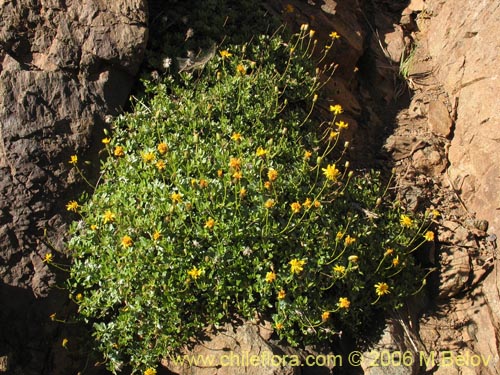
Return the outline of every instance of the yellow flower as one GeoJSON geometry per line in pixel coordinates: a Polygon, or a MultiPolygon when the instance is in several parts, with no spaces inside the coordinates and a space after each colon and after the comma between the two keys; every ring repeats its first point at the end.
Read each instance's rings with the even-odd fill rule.
{"type": "Polygon", "coordinates": [[[96,231],[98,228],[98,226],[94,224],[93,223],[90,227],[90,228],[92,231],[96,231]]]}
{"type": "Polygon", "coordinates": [[[106,224],[114,221],[115,219],[115,214],[113,213],[109,210],[108,210],[104,213],[103,218],[104,224],[106,224]]]}
{"type": "Polygon", "coordinates": [[[344,297],[340,297],[339,299],[338,306],[340,308],[348,309],[350,306],[350,302],[348,298],[344,297]]]}
{"type": "Polygon", "coordinates": [[[265,279],[266,282],[271,283],[276,280],[276,274],[274,272],[270,271],[271,272],[267,272],[265,279]]]}
{"type": "Polygon", "coordinates": [[[246,197],[247,193],[247,189],[243,187],[243,188],[240,189],[239,195],[240,199],[242,199],[246,197]]]}
{"type": "Polygon", "coordinates": [[[143,161],[147,163],[151,162],[155,159],[155,155],[153,153],[149,152],[145,153],[143,153],[142,156],[143,161]]]}
{"type": "Polygon", "coordinates": [[[268,190],[270,190],[272,186],[271,182],[270,181],[266,181],[264,184],[264,188],[268,190]]]}
{"type": "Polygon", "coordinates": [[[105,138],[104,138],[100,141],[105,145],[109,144],[111,140],[109,140],[111,139],[107,137],[105,138]]]}
{"type": "Polygon", "coordinates": [[[304,158],[305,160],[309,160],[312,155],[312,152],[307,150],[304,153],[304,158]]]}
{"type": "Polygon", "coordinates": [[[124,148],[121,146],[116,146],[114,150],[114,156],[119,157],[123,157],[124,155],[124,148]]]}
{"type": "Polygon", "coordinates": [[[392,254],[393,254],[394,250],[392,248],[388,248],[388,250],[387,248],[384,254],[384,256],[388,256],[392,254]]]}
{"type": "Polygon", "coordinates": [[[220,55],[223,59],[228,58],[232,56],[232,52],[231,54],[230,52],[226,50],[219,51],[220,55]]]}
{"type": "Polygon", "coordinates": [[[328,311],[324,311],[321,316],[322,321],[325,322],[329,319],[330,315],[330,312],[328,311]]]}
{"type": "Polygon", "coordinates": [[[412,219],[408,216],[403,214],[400,218],[400,224],[404,227],[411,227],[413,223],[412,219]]]}
{"type": "Polygon", "coordinates": [[[67,348],[67,347],[69,340],[67,338],[63,338],[61,345],[63,348],[67,348]]]}
{"type": "Polygon", "coordinates": [[[311,29],[309,32],[309,37],[312,38],[313,38],[313,37],[315,34],[315,30],[311,29]]]}
{"type": "Polygon", "coordinates": [[[352,244],[356,241],[356,238],[352,237],[349,235],[347,235],[344,241],[345,242],[345,246],[348,246],[352,244]]]}
{"type": "Polygon", "coordinates": [[[269,209],[273,207],[275,204],[275,200],[273,199],[268,199],[264,204],[265,208],[269,209]]]}
{"type": "Polygon", "coordinates": [[[341,105],[339,104],[335,104],[337,105],[330,105],[329,110],[335,115],[341,114],[343,111],[343,109],[341,105]]]}
{"type": "Polygon", "coordinates": [[[430,242],[434,241],[434,236],[435,238],[434,232],[430,231],[427,231],[424,236],[425,240],[430,242]]]}
{"type": "Polygon", "coordinates": [[[234,178],[237,180],[240,180],[242,177],[242,172],[238,170],[234,172],[232,176],[234,178]]]}
{"type": "Polygon", "coordinates": [[[43,261],[44,262],[49,264],[52,263],[53,259],[53,255],[52,253],[48,253],[46,254],[45,255],[43,261]]]}
{"type": "Polygon", "coordinates": [[[267,150],[263,149],[265,148],[259,147],[258,147],[256,151],[256,155],[259,157],[265,157],[267,153],[267,150]]]}
{"type": "Polygon", "coordinates": [[[49,317],[50,317],[51,321],[55,321],[56,319],[56,313],[52,313],[49,317]]]}
{"type": "Polygon", "coordinates": [[[303,270],[303,266],[304,266],[306,262],[305,260],[293,259],[289,262],[290,266],[290,269],[291,273],[298,274],[302,272],[303,270]]]}
{"type": "Polygon", "coordinates": [[[431,214],[432,214],[434,218],[436,218],[440,216],[441,215],[439,211],[435,209],[433,210],[432,210],[431,214]]]}
{"type": "Polygon", "coordinates": [[[281,289],[278,293],[277,298],[279,299],[277,300],[281,300],[285,299],[286,295],[286,294],[285,290],[281,289]]]}
{"type": "Polygon", "coordinates": [[[315,208],[320,208],[321,206],[321,202],[317,201],[316,199],[313,204],[315,208]]]}
{"type": "Polygon", "coordinates": [[[181,203],[182,199],[182,195],[181,194],[177,192],[173,192],[171,195],[171,199],[174,204],[179,203],[181,203]]]}
{"type": "Polygon", "coordinates": [[[322,170],[326,178],[331,181],[337,181],[341,174],[340,171],[336,168],[335,164],[328,164],[326,168],[322,168],[322,170]]]}
{"type": "Polygon", "coordinates": [[[239,158],[232,158],[234,157],[230,158],[229,166],[234,169],[237,170],[241,169],[241,159],[239,158]]]}
{"type": "Polygon", "coordinates": [[[338,135],[339,133],[332,130],[330,133],[329,138],[330,141],[334,140],[338,135]]]}
{"type": "Polygon", "coordinates": [[[202,272],[199,268],[198,270],[197,267],[193,267],[192,269],[188,271],[188,275],[193,279],[195,280],[199,278],[200,275],[201,277],[202,272]]]}
{"type": "Polygon", "coordinates": [[[205,228],[209,229],[209,230],[213,229],[215,225],[215,221],[214,219],[210,217],[205,223],[205,228]]]}
{"type": "Polygon", "coordinates": [[[400,261],[399,260],[399,255],[397,256],[394,258],[393,257],[392,264],[395,268],[396,267],[398,266],[400,261]]]}
{"type": "Polygon", "coordinates": [[[144,375],[156,375],[157,373],[157,371],[156,370],[152,368],[149,368],[145,370],[144,375]]]}
{"type": "Polygon", "coordinates": [[[67,211],[71,211],[76,213],[78,211],[79,205],[76,201],[72,200],[71,202],[70,200],[66,206],[67,211]]]}
{"type": "Polygon", "coordinates": [[[75,165],[77,164],[78,160],[78,159],[77,155],[71,155],[69,163],[75,165]]]}
{"type": "Polygon", "coordinates": [[[300,212],[302,206],[301,205],[299,202],[295,202],[290,204],[291,208],[293,214],[296,214],[300,212]]]}
{"type": "Polygon", "coordinates": [[[154,241],[158,241],[161,238],[162,234],[158,231],[157,230],[153,233],[152,237],[154,241]]]}
{"type": "Polygon", "coordinates": [[[312,203],[311,199],[310,198],[306,198],[306,199],[303,204],[303,206],[307,209],[309,209],[311,207],[312,203]]]}
{"type": "Polygon", "coordinates": [[[291,4],[287,4],[285,8],[285,12],[288,13],[293,13],[295,10],[294,6],[291,4]]]}
{"type": "Polygon", "coordinates": [[[199,184],[200,188],[204,188],[208,187],[208,181],[202,178],[201,180],[200,178],[199,184]]]}
{"type": "Polygon", "coordinates": [[[348,257],[348,261],[352,262],[353,263],[357,263],[359,259],[360,258],[356,255],[352,255],[348,257]]]}
{"type": "Polygon", "coordinates": [[[330,33],[329,36],[333,39],[339,39],[340,37],[340,35],[336,32],[334,31],[330,33]]]}
{"type": "Polygon", "coordinates": [[[223,172],[220,168],[217,172],[217,175],[220,179],[223,175],[223,172]]]}
{"type": "Polygon", "coordinates": [[[335,265],[333,269],[334,272],[340,274],[340,275],[344,275],[346,271],[346,270],[345,266],[339,265],[335,265]]]}
{"type": "Polygon", "coordinates": [[[277,330],[282,330],[284,327],[282,323],[279,322],[275,324],[276,331],[277,330]]]}
{"type": "Polygon", "coordinates": [[[126,248],[131,247],[133,245],[133,241],[131,237],[127,235],[126,235],[122,237],[121,242],[122,246],[126,248]]]}
{"type": "Polygon", "coordinates": [[[240,142],[242,138],[242,135],[239,133],[233,133],[231,137],[232,140],[236,142],[240,142]]]}
{"type": "Polygon", "coordinates": [[[343,237],[344,234],[340,231],[338,233],[337,231],[336,237],[336,241],[340,241],[343,237]]]}
{"type": "Polygon", "coordinates": [[[275,181],[278,177],[278,173],[275,169],[271,168],[270,168],[267,174],[269,181],[275,181]]]}
{"type": "Polygon", "coordinates": [[[83,295],[80,293],[78,293],[75,297],[75,298],[77,301],[81,301],[83,299],[83,295]]]}
{"type": "Polygon", "coordinates": [[[340,129],[344,129],[348,128],[348,123],[346,123],[343,121],[339,121],[334,124],[340,129]]]}
{"type": "Polygon", "coordinates": [[[238,74],[243,75],[247,74],[246,73],[246,69],[242,64],[238,64],[236,68],[238,74]]]}
{"type": "Polygon", "coordinates": [[[160,171],[164,169],[165,169],[166,165],[164,161],[163,160],[159,160],[155,165],[158,170],[160,171]]]}
{"type": "Polygon", "coordinates": [[[380,282],[374,285],[376,293],[378,296],[382,296],[390,293],[388,284],[384,282],[380,282]]]}
{"type": "Polygon", "coordinates": [[[158,152],[162,155],[164,155],[168,150],[168,145],[166,143],[162,142],[157,146],[158,152]]]}

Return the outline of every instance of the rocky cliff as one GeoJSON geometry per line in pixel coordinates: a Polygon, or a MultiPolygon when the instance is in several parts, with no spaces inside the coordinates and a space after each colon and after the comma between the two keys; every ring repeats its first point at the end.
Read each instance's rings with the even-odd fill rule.
{"type": "Polygon", "coordinates": [[[462,0],[457,2],[437,1],[430,1],[425,10],[431,17],[427,31],[429,52],[436,74],[448,94],[452,106],[451,113],[454,125],[449,153],[450,166],[449,171],[452,182],[461,195],[467,208],[479,219],[488,220],[491,232],[500,237],[500,151],[500,115],[498,109],[500,105],[499,91],[498,58],[500,51],[500,42],[494,32],[500,19],[500,6],[497,2],[485,0],[472,2],[462,0]]]}
{"type": "MultiPolygon", "coordinates": [[[[430,0],[286,1],[268,1],[269,11],[281,16],[292,28],[308,22],[323,39],[335,30],[342,36],[334,52],[339,68],[329,88],[329,97],[322,105],[326,109],[329,103],[341,102],[346,109],[345,120],[350,122],[354,156],[361,163],[369,158],[392,132],[386,146],[392,158],[376,160],[399,167],[402,199],[415,209],[425,202],[436,207],[455,204],[437,224],[436,256],[429,256],[439,269],[435,308],[421,319],[413,316],[408,327],[404,319],[389,328],[381,343],[383,348],[440,353],[447,350],[480,354],[491,357],[491,366],[427,368],[434,373],[461,374],[493,374],[499,372],[498,349],[500,320],[495,234],[500,232],[499,128],[497,63],[500,46],[494,31],[500,17],[500,6],[495,0],[430,0]],[[413,100],[399,117],[394,116],[395,100],[403,94],[397,77],[407,61],[414,41],[423,48],[406,78],[414,93],[413,100]],[[483,224],[475,225],[479,218],[489,222],[489,229],[483,224]]],[[[68,298],[55,287],[56,277],[43,261],[45,254],[63,248],[61,241],[69,217],[64,205],[85,189],[81,177],[68,162],[71,155],[79,155],[78,167],[89,177],[97,169],[100,144],[106,116],[116,114],[125,104],[143,56],[148,34],[147,0],[85,1],[65,0],[0,0],[0,305],[0,371],[27,374],[64,374],[83,367],[72,341],[63,348],[60,341],[64,335],[48,318],[68,298]]],[[[216,340],[218,348],[237,350],[255,344],[256,350],[268,345],[269,331],[246,345],[257,333],[254,328],[238,330],[252,334],[238,338],[245,346],[216,340]]],[[[405,374],[423,373],[425,367],[395,368],[405,374]]],[[[217,373],[217,368],[199,369],[198,373],[217,373]]],[[[293,368],[288,373],[307,373],[310,369],[293,368]]],[[[189,368],[176,368],[178,372],[191,373],[189,368]]],[[[364,368],[367,373],[377,373],[376,369],[364,368]]]]}
{"type": "Polygon", "coordinates": [[[50,326],[49,314],[56,304],[53,297],[51,303],[35,301],[48,295],[55,281],[54,275],[43,261],[44,256],[54,247],[61,250],[60,242],[65,226],[65,204],[84,189],[81,180],[68,163],[71,154],[79,157],[79,169],[88,170],[85,160],[91,160],[91,168],[97,168],[98,162],[95,152],[102,136],[105,116],[119,112],[126,102],[140,64],[147,41],[147,8],[145,0],[122,0],[109,2],[96,0],[74,1],[47,0],[37,1],[19,1],[1,0],[0,5],[0,302],[2,306],[0,314],[0,356],[17,357],[25,374],[42,374],[49,351],[42,349],[54,331],[50,326]],[[26,341],[34,348],[26,350],[26,341]]]}

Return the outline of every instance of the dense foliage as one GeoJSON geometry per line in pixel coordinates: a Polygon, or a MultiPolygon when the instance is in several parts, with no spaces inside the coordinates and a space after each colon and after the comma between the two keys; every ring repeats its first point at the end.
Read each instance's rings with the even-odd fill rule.
{"type": "MultiPolygon", "coordinates": [[[[318,124],[312,116],[322,85],[334,69],[311,60],[315,34],[305,26],[286,43],[279,36],[255,38],[252,43],[230,46],[222,50],[196,71],[167,76],[159,83],[146,82],[146,95],[135,103],[133,110],[115,120],[112,138],[102,139],[109,156],[103,164],[101,178],[92,197],[85,202],[70,202],[67,208],[82,216],[72,227],[69,246],[73,259],[69,287],[79,306],[79,313],[93,323],[95,338],[112,371],[119,370],[123,363],[130,363],[136,370],[154,367],[158,359],[188,343],[210,324],[218,325],[235,317],[254,319],[257,315],[272,319],[277,335],[292,344],[306,344],[330,339],[341,330],[357,336],[377,316],[398,307],[404,298],[420,290],[424,278],[411,253],[433,235],[424,231],[425,220],[420,224],[386,196],[377,174],[353,172],[344,157],[348,144],[338,141],[348,124],[336,118],[342,113],[341,103],[330,103],[331,121],[318,124]]],[[[332,33],[330,43],[322,50],[325,55],[339,35],[332,33]]]]}

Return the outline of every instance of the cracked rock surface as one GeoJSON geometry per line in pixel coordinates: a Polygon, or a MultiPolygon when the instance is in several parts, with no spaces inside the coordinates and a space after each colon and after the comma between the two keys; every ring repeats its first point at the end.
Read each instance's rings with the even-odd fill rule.
{"type": "Polygon", "coordinates": [[[53,334],[53,328],[41,328],[48,320],[50,303],[35,303],[38,298],[47,297],[56,277],[42,260],[49,251],[63,251],[62,238],[67,220],[63,217],[66,203],[83,190],[80,180],[68,162],[70,155],[79,155],[79,168],[86,169],[83,160],[90,160],[94,166],[99,162],[94,151],[102,136],[105,115],[114,114],[125,105],[141,61],[147,40],[147,8],[145,0],[119,0],[115,1],[77,0],[1,0],[0,5],[0,302],[3,306],[0,313],[0,354],[11,371],[20,371],[24,374],[41,374],[48,351],[43,336],[53,334]],[[27,351],[20,349],[21,341],[28,341],[33,348],[27,351]],[[14,298],[18,303],[6,303],[14,298]],[[15,332],[12,336],[2,332],[15,332]]]}

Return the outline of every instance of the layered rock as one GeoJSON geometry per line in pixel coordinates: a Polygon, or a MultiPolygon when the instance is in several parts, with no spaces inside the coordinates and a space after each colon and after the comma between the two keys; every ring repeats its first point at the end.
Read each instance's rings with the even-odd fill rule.
{"type": "MultiPolygon", "coordinates": [[[[42,260],[47,253],[63,249],[60,242],[66,220],[61,215],[68,200],[76,198],[77,192],[82,190],[81,181],[68,162],[70,155],[79,155],[79,168],[85,169],[84,160],[89,160],[97,167],[97,155],[88,151],[97,149],[102,133],[105,115],[116,113],[126,102],[140,64],[147,41],[147,9],[145,0],[122,0],[107,2],[96,0],[66,0],[18,1],[2,0],[0,4],[0,294],[2,306],[2,325],[7,324],[12,335],[0,338],[0,350],[22,353],[17,346],[23,340],[33,340],[33,347],[42,341],[31,336],[40,334],[39,330],[28,330],[29,322],[22,320],[28,317],[33,325],[42,317],[47,321],[46,309],[50,303],[38,303],[26,294],[27,290],[36,298],[46,296],[56,277],[42,260]],[[7,304],[6,298],[17,298],[19,303],[7,304]],[[27,316],[24,310],[32,310],[27,316]]],[[[39,367],[45,365],[32,360],[33,373],[41,373],[39,367]]],[[[42,349],[38,348],[42,357],[46,356],[42,349]]]]}
{"type": "MultiPolygon", "coordinates": [[[[37,242],[42,240],[43,230],[50,226],[51,212],[64,206],[65,191],[74,179],[70,174],[69,155],[84,153],[89,149],[95,129],[102,129],[103,119],[106,114],[116,112],[126,101],[145,48],[147,31],[145,5],[143,1],[129,0],[105,4],[98,1],[44,1],[39,6],[27,1],[16,2],[4,1],[1,8],[0,48],[0,157],[0,214],[1,276],[5,284],[30,288],[33,284],[36,269],[34,257],[43,257],[43,251],[37,242]],[[16,274],[16,264],[23,269],[16,274]]],[[[43,285],[38,284],[34,286],[35,295],[43,295],[47,292],[43,285]]]]}
{"type": "Polygon", "coordinates": [[[500,155],[498,151],[500,144],[500,115],[498,109],[500,105],[499,91],[498,58],[500,51],[500,42],[495,32],[500,15],[500,6],[496,1],[486,0],[472,2],[463,0],[454,2],[438,1],[429,1],[425,11],[431,14],[428,31],[429,51],[435,70],[447,93],[453,106],[450,110],[451,116],[455,122],[449,154],[450,166],[449,171],[455,188],[459,190],[466,206],[480,219],[487,219],[490,224],[490,231],[500,237],[500,155]]]}

